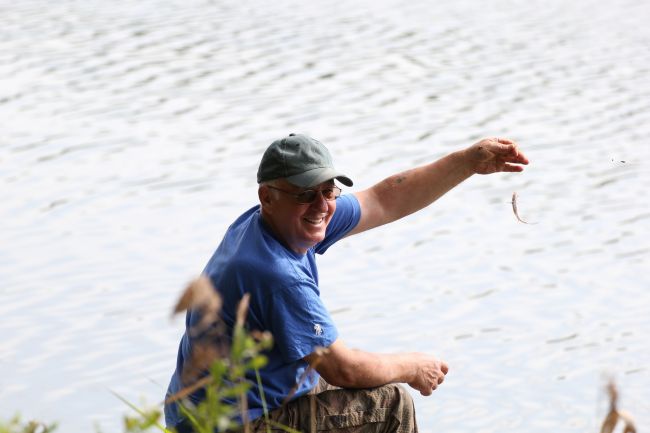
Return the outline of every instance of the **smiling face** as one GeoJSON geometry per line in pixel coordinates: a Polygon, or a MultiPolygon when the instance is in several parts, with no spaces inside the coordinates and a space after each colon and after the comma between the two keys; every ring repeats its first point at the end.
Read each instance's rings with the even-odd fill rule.
{"type": "MultiPolygon", "coordinates": [[[[305,254],[308,249],[324,239],[327,227],[336,209],[336,200],[326,201],[321,193],[316,195],[316,199],[310,204],[300,204],[293,195],[305,190],[294,185],[283,179],[279,179],[266,184],[261,184],[258,193],[262,209],[262,216],[279,239],[290,249],[300,254],[305,254]],[[282,192],[271,187],[282,188],[282,192]]],[[[331,180],[308,189],[319,190],[332,186],[334,184],[331,180]]]]}

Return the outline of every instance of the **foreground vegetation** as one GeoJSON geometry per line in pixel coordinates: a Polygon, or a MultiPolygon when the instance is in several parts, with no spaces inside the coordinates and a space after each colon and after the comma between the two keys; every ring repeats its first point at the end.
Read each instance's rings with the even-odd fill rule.
{"type": "MultiPolygon", "coordinates": [[[[183,381],[194,384],[167,398],[166,403],[176,402],[181,412],[197,433],[212,433],[217,429],[221,431],[250,431],[250,422],[246,419],[247,407],[246,393],[253,385],[245,379],[246,372],[254,372],[261,394],[265,419],[268,432],[271,425],[291,433],[298,433],[289,428],[270,421],[260,380],[259,370],[267,364],[267,357],[262,353],[271,348],[273,343],[272,335],[267,332],[248,331],[244,326],[250,299],[246,294],[239,303],[231,343],[226,336],[226,328],[220,317],[222,300],[208,278],[200,277],[187,287],[174,309],[174,315],[193,308],[201,313],[202,321],[191,331],[196,339],[192,356],[183,372],[183,381]],[[207,398],[197,405],[193,405],[186,397],[200,388],[205,388],[207,398]],[[223,403],[225,399],[238,402],[234,404],[223,403]]],[[[163,426],[161,404],[151,408],[140,408],[116,394],[116,396],[134,411],[136,415],[124,416],[124,430],[128,433],[138,433],[158,430],[167,433],[176,432],[163,426]]],[[[7,422],[0,421],[0,433],[51,433],[57,428],[56,424],[48,425],[32,421],[24,423],[17,415],[7,422]]]]}
{"type": "MultiPolygon", "coordinates": [[[[292,433],[300,433],[290,428],[274,422],[269,419],[259,372],[268,362],[263,352],[271,348],[273,343],[271,334],[267,332],[248,331],[244,326],[250,299],[246,294],[239,303],[231,343],[227,343],[225,324],[220,319],[222,300],[208,278],[200,277],[188,285],[174,309],[174,315],[192,309],[199,311],[202,317],[201,321],[192,331],[194,337],[201,335],[195,342],[192,357],[183,373],[183,381],[192,385],[167,398],[165,403],[176,402],[180,410],[197,433],[213,433],[217,430],[251,432],[251,423],[246,419],[247,407],[246,393],[254,386],[245,378],[247,372],[254,372],[261,395],[266,431],[270,433],[270,427],[292,433]],[[200,388],[205,388],[207,398],[197,405],[193,405],[186,397],[200,388]],[[224,403],[225,398],[237,404],[224,403]]],[[[162,422],[161,404],[151,408],[140,408],[116,394],[116,396],[134,411],[136,415],[124,416],[124,433],[141,433],[158,430],[164,433],[176,433],[174,429],[167,429],[162,422]]],[[[630,415],[618,408],[618,392],[612,380],[606,389],[610,398],[610,409],[601,426],[600,433],[612,433],[618,425],[622,425],[623,433],[637,433],[630,415]]],[[[33,421],[25,422],[17,415],[6,422],[0,420],[0,433],[51,433],[57,428],[57,424],[46,424],[33,421]]]]}

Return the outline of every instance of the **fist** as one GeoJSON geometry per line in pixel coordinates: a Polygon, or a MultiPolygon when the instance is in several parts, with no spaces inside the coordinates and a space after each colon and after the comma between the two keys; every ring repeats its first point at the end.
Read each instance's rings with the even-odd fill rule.
{"type": "Polygon", "coordinates": [[[416,354],[415,357],[415,362],[416,366],[414,379],[407,384],[418,391],[424,396],[431,395],[434,390],[443,382],[445,377],[448,372],[448,367],[445,362],[430,355],[416,354]]]}

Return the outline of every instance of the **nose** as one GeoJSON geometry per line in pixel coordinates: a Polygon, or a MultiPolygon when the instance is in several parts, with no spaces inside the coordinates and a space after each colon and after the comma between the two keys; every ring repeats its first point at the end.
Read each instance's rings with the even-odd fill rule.
{"type": "Polygon", "coordinates": [[[319,191],[316,197],[312,203],[311,206],[316,209],[317,209],[322,212],[326,212],[328,209],[328,203],[325,199],[323,194],[322,191],[319,191]]]}

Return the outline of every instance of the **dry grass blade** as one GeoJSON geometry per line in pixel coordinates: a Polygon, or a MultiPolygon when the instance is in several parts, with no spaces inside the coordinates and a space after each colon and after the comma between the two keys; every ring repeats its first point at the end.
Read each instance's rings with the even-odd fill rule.
{"type": "MultiPolygon", "coordinates": [[[[250,303],[250,293],[245,293],[237,306],[235,326],[234,334],[235,333],[234,339],[237,339],[238,332],[243,330],[250,303]]],[[[242,421],[244,428],[244,433],[250,433],[250,423],[248,417],[248,402],[246,392],[243,390],[239,397],[239,402],[241,410],[242,421]]]]}
{"type": "Polygon", "coordinates": [[[626,412],[622,411],[617,408],[618,404],[618,391],[614,382],[611,379],[607,386],[607,391],[610,398],[610,409],[601,427],[600,433],[612,433],[620,420],[624,421],[624,433],[636,433],[636,428],[630,415],[626,412]]]}
{"type": "Polygon", "coordinates": [[[328,353],[329,353],[329,349],[325,347],[316,346],[314,350],[314,354],[315,354],[317,358],[316,359],[312,366],[314,368],[320,363],[321,359],[321,357],[328,353]]]}
{"type": "Polygon", "coordinates": [[[252,330],[251,332],[250,330],[250,335],[254,340],[258,342],[267,341],[272,339],[272,335],[270,331],[266,331],[252,330]]]}
{"type": "Polygon", "coordinates": [[[197,341],[192,348],[190,356],[183,369],[181,376],[183,383],[190,383],[197,379],[203,372],[208,370],[211,365],[218,359],[225,357],[228,351],[223,345],[215,344],[211,342],[197,341]]]}
{"type": "Polygon", "coordinates": [[[222,301],[208,276],[202,275],[190,282],[178,301],[173,311],[174,314],[184,311],[190,308],[205,308],[211,311],[219,311],[222,305],[222,301]]]}
{"type": "Polygon", "coordinates": [[[236,315],[236,325],[241,327],[244,325],[246,316],[248,311],[250,300],[250,293],[245,293],[238,305],[236,315]]]}
{"type": "Polygon", "coordinates": [[[317,415],[316,400],[316,396],[312,394],[312,395],[309,396],[310,400],[310,433],[317,433],[317,415]]]}
{"type": "Polygon", "coordinates": [[[302,374],[297,382],[293,387],[285,398],[282,404],[283,405],[287,404],[291,399],[295,393],[302,384],[311,373],[315,370],[321,361],[321,357],[325,354],[329,352],[329,348],[320,347],[316,347],[313,353],[317,356],[313,363],[308,366],[302,374]]]}
{"type": "Polygon", "coordinates": [[[195,383],[187,387],[182,389],[177,393],[172,395],[165,399],[164,404],[168,405],[184,398],[191,394],[195,391],[206,386],[211,383],[213,379],[212,376],[208,375],[199,380],[195,383]]]}
{"type": "Polygon", "coordinates": [[[189,284],[179,299],[173,311],[173,315],[189,309],[195,309],[201,312],[202,317],[201,321],[198,325],[198,328],[204,329],[217,319],[222,306],[222,299],[213,285],[210,279],[203,274],[189,284]]]}

